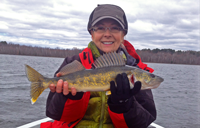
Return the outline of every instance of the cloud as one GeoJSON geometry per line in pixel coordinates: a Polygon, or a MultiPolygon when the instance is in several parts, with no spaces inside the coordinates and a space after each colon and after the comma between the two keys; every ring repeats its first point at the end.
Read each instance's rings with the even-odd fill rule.
{"type": "Polygon", "coordinates": [[[56,0],[41,1],[37,0],[3,0],[0,5],[0,40],[14,43],[54,48],[58,47],[63,48],[71,48],[75,47],[82,48],[87,47],[87,44],[92,40],[87,30],[87,25],[90,14],[97,5],[105,3],[118,5],[123,8],[126,13],[129,25],[128,35],[125,38],[133,44],[136,49],[151,48],[149,49],[160,48],[169,48],[177,50],[199,50],[199,23],[198,14],[199,4],[194,0],[153,0],[155,1],[137,0],[134,1],[130,0],[115,0],[108,1],[104,0],[98,1],[87,0],[83,1],[73,0],[74,1],[56,0]],[[85,6],[86,3],[89,6],[85,6]]]}

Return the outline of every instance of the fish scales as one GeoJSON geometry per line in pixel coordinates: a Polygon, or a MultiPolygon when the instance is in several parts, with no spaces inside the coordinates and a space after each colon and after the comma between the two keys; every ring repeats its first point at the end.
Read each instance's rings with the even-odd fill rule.
{"type": "Polygon", "coordinates": [[[121,73],[125,72],[124,67],[125,66],[113,66],[115,67],[110,67],[100,68],[93,70],[86,70],[77,72],[70,74],[65,75],[65,76],[53,78],[52,79],[48,79],[45,84],[57,83],[58,80],[61,79],[65,81],[68,81],[68,84],[70,88],[73,87],[75,87],[77,91],[102,91],[109,90],[110,86],[110,81],[114,81],[116,76],[121,73]]]}

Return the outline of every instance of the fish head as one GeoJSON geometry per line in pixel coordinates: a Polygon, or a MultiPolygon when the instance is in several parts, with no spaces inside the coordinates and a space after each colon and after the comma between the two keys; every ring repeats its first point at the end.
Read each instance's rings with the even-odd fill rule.
{"type": "Polygon", "coordinates": [[[143,70],[140,69],[132,71],[132,73],[134,77],[135,82],[138,81],[140,81],[142,84],[141,90],[142,88],[142,90],[147,89],[153,89],[158,87],[164,80],[162,77],[158,76],[143,70]]]}

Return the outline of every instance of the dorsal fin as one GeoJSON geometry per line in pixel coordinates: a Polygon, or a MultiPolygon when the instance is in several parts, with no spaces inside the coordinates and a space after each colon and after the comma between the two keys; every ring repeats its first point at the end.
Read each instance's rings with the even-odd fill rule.
{"type": "Polygon", "coordinates": [[[62,76],[65,75],[79,71],[84,70],[85,70],[85,68],[79,61],[75,60],[74,61],[66,65],[62,68],[61,68],[60,72],[62,76]]]}
{"type": "Polygon", "coordinates": [[[122,66],[126,64],[125,59],[124,61],[123,55],[119,54],[121,53],[112,52],[111,53],[107,53],[102,55],[103,56],[98,57],[93,64],[93,65],[95,68],[99,68],[113,66],[122,66]]]}

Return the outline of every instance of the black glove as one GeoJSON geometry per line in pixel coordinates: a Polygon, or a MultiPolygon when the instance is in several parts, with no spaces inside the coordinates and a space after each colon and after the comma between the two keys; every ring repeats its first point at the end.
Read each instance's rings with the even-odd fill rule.
{"type": "Polygon", "coordinates": [[[120,103],[127,102],[131,97],[139,92],[141,88],[141,82],[139,81],[135,82],[134,87],[135,88],[130,89],[130,85],[129,80],[126,74],[124,73],[120,74],[118,74],[116,78],[116,81],[117,87],[115,86],[115,82],[113,81],[110,82],[110,86],[111,94],[110,99],[111,97],[111,102],[116,104],[120,103]]]}
{"type": "Polygon", "coordinates": [[[127,75],[124,73],[117,75],[116,80],[117,87],[115,86],[115,82],[113,81],[110,82],[110,86],[111,94],[108,99],[108,103],[110,110],[116,113],[124,113],[128,111],[131,107],[133,103],[134,99],[134,97],[133,96],[139,92],[141,88],[141,82],[139,81],[135,82],[134,87],[135,88],[130,89],[130,84],[127,75]]]}

